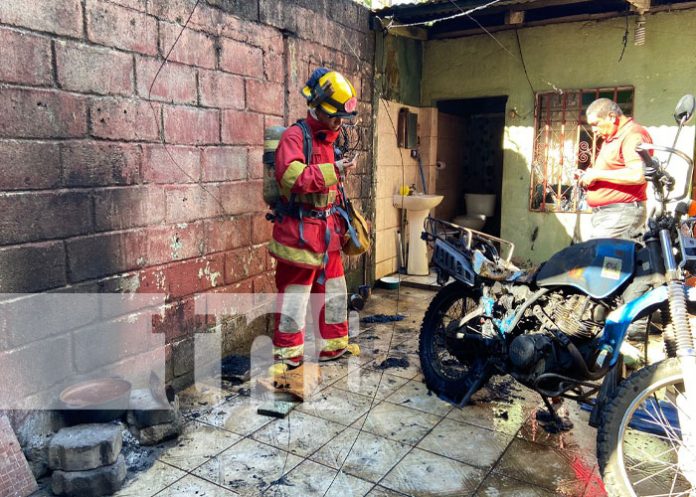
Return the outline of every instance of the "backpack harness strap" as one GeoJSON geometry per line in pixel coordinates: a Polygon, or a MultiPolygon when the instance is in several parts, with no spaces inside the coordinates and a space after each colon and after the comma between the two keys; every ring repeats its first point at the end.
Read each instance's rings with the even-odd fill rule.
{"type": "Polygon", "coordinates": [[[358,238],[350,216],[350,209],[349,209],[351,202],[346,195],[343,186],[343,182],[340,180],[338,184],[338,189],[341,196],[341,205],[337,205],[335,209],[341,216],[345,221],[348,228],[348,232],[350,236],[352,241],[357,247],[361,247],[361,243],[358,238]]]}
{"type": "MultiPolygon", "coordinates": [[[[285,216],[287,216],[299,219],[299,240],[301,245],[306,245],[306,241],[304,238],[304,218],[307,217],[318,219],[327,220],[332,214],[337,213],[345,220],[351,237],[355,243],[359,245],[354,229],[350,223],[350,218],[346,209],[336,203],[325,209],[308,209],[302,204],[297,202],[297,194],[292,192],[288,204],[283,204],[279,199],[274,208],[274,219],[280,221],[285,216]]],[[[306,165],[311,160],[312,150],[312,137],[309,127],[304,119],[300,119],[294,125],[299,126],[303,133],[303,149],[306,165]]],[[[325,270],[329,257],[329,246],[331,235],[329,226],[327,221],[325,233],[325,242],[326,250],[322,259],[321,272],[316,281],[323,285],[326,279],[325,274],[325,270]]],[[[343,198],[345,198],[345,194],[339,181],[339,187],[343,198]]]]}

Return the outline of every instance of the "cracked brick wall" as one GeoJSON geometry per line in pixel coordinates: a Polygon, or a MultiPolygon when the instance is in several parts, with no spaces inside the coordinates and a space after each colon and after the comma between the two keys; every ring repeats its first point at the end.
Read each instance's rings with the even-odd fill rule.
{"type": "MultiPolygon", "coordinates": [[[[298,90],[313,69],[322,64],[344,72],[357,88],[365,137],[371,135],[374,38],[368,27],[369,11],[348,0],[200,0],[186,30],[181,29],[194,8],[195,0],[16,0],[0,3],[0,110],[0,293],[65,292],[164,292],[167,304],[153,326],[167,336],[167,380],[184,384],[192,379],[190,367],[193,334],[211,324],[206,316],[194,315],[194,298],[204,292],[273,292],[273,261],[264,249],[272,234],[262,197],[263,128],[270,125],[287,125],[304,116],[307,108],[298,90]],[[162,62],[178,36],[182,35],[160,72],[162,62]]],[[[371,209],[372,159],[366,149],[359,169],[346,188],[371,209]]],[[[364,274],[363,259],[350,260],[348,272],[364,274]]],[[[64,353],[70,354],[69,336],[64,353]]],[[[371,137],[362,148],[371,148],[371,137]]]]}

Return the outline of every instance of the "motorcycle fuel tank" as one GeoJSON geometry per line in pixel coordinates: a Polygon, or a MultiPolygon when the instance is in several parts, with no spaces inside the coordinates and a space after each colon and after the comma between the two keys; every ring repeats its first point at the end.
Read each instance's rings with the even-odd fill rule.
{"type": "Polygon", "coordinates": [[[636,243],[628,240],[612,239],[596,239],[570,246],[557,253],[544,263],[538,272],[536,280],[539,287],[571,286],[578,289],[594,298],[604,298],[616,292],[634,273],[636,243]]]}

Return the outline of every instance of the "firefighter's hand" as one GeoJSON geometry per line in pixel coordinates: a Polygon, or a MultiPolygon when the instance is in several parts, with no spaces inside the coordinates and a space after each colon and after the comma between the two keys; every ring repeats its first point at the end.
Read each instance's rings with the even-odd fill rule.
{"type": "Polygon", "coordinates": [[[357,154],[350,159],[346,158],[339,160],[335,163],[336,167],[341,175],[344,175],[357,165],[357,159],[358,155],[357,154]]]}

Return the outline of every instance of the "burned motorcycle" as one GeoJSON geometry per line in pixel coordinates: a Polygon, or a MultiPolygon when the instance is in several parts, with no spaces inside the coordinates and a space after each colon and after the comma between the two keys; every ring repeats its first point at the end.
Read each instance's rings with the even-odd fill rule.
{"type": "MultiPolygon", "coordinates": [[[[531,273],[521,272],[509,262],[514,248],[511,242],[429,217],[423,237],[433,246],[433,261],[442,285],[451,278],[455,281],[443,287],[431,302],[422,322],[419,353],[426,384],[441,397],[464,407],[492,375],[509,375],[540,394],[553,417],[552,397],[564,397],[593,405],[590,423],[598,428],[597,456],[609,496],[696,496],[696,367],[695,334],[689,324],[689,309],[696,309],[696,289],[685,287],[685,268],[696,261],[695,218],[687,217],[689,204],[681,202],[673,210],[668,207],[687,197],[693,169],[692,159],[674,148],[644,144],[639,147],[647,178],[651,181],[658,205],[650,216],[643,243],[617,239],[600,239],[568,246],[531,273]],[[625,379],[621,378],[621,346],[630,323],[655,313],[661,316],[667,359],[638,370],[625,379]],[[689,165],[683,193],[669,197],[676,184],[667,167],[674,155],[689,165]],[[650,289],[637,298],[627,298],[636,283],[650,289]],[[651,157],[651,150],[670,154],[663,162],[651,157]]],[[[681,99],[674,114],[680,129],[691,118],[696,102],[689,94],[681,99]]]]}

